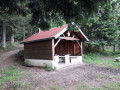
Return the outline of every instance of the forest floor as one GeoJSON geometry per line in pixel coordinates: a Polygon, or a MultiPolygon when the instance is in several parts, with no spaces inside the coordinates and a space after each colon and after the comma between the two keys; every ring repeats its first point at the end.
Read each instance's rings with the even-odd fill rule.
{"type": "MultiPolygon", "coordinates": [[[[0,89],[1,90],[2,90],[1,87],[4,90],[120,90],[120,69],[114,69],[106,67],[102,67],[92,64],[88,63],[84,63],[80,65],[77,65],[68,67],[53,71],[47,72],[44,68],[36,67],[27,67],[22,64],[16,56],[16,55],[18,52],[23,46],[21,44],[20,46],[13,48],[9,50],[4,50],[0,51],[0,70],[8,71],[9,72],[0,73],[0,79],[1,81],[3,76],[5,80],[4,79],[5,83],[0,85],[0,89]],[[10,75],[10,73],[14,73],[13,75],[11,76],[15,76],[17,72],[21,78],[16,80],[11,80],[14,78],[12,77],[5,79],[4,74],[6,74],[6,77],[10,75]],[[16,68],[12,70],[11,68],[8,69],[9,66],[13,66],[16,68]],[[14,72],[15,71],[16,71],[15,74],[14,72]]],[[[112,60],[112,58],[103,57],[105,60],[112,60]]]]}

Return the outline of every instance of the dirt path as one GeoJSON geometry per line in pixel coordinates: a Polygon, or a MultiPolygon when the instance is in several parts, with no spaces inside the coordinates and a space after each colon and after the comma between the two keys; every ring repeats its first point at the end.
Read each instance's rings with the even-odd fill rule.
{"type": "Polygon", "coordinates": [[[0,69],[2,69],[14,64],[15,64],[16,60],[16,55],[19,51],[22,47],[23,49],[23,45],[18,45],[18,46],[13,48],[9,50],[4,50],[0,51],[0,69]]]}
{"type": "Polygon", "coordinates": [[[27,78],[24,78],[23,82],[30,82],[36,89],[34,90],[39,90],[43,89],[48,90],[56,90],[58,89],[53,89],[50,87],[60,87],[61,89],[62,90],[78,90],[77,88],[82,85],[84,85],[88,87],[88,88],[99,87],[104,87],[105,84],[116,83],[120,81],[120,70],[101,67],[98,67],[91,64],[84,64],[82,65],[78,65],[65,68],[67,69],[62,69],[50,72],[44,70],[36,67],[27,68],[23,67],[23,69],[27,70],[27,78]]]}

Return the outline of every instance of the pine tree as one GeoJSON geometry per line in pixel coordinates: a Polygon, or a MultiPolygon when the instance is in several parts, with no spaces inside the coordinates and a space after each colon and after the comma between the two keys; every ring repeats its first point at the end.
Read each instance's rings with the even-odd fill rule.
{"type": "MultiPolygon", "coordinates": [[[[94,23],[92,27],[94,27],[91,29],[93,29],[92,33],[93,33],[95,39],[97,39],[97,40],[100,45],[100,47],[101,45],[104,51],[104,47],[105,45],[114,46],[117,44],[118,38],[118,29],[119,31],[118,27],[117,22],[118,24],[118,19],[117,14],[118,6],[116,2],[113,2],[111,6],[109,6],[105,7],[105,10],[103,11],[101,11],[101,16],[99,20],[95,23],[94,23]]],[[[112,50],[115,51],[115,49],[112,50]]]]}
{"type": "Polygon", "coordinates": [[[16,0],[18,1],[14,0],[0,0],[0,12],[2,19],[2,34],[3,32],[2,36],[3,34],[2,40],[2,44],[3,48],[6,48],[6,31],[7,21],[11,20],[11,17],[10,16],[14,14],[19,14],[17,13],[21,14],[25,14],[25,13],[22,7],[20,6],[23,5],[19,3],[21,3],[21,0],[16,0]]]}
{"type": "MultiPolygon", "coordinates": [[[[106,5],[111,3],[114,0],[31,0],[28,5],[30,9],[33,16],[32,17],[32,23],[35,24],[36,24],[41,27],[44,26],[44,28],[49,28],[50,26],[48,22],[49,20],[53,19],[58,16],[58,13],[66,22],[67,23],[76,22],[77,25],[78,23],[78,22],[83,20],[84,18],[88,18],[91,14],[95,14],[96,13],[102,8],[106,5]]],[[[56,21],[56,23],[58,22],[60,21],[56,21]]]]}

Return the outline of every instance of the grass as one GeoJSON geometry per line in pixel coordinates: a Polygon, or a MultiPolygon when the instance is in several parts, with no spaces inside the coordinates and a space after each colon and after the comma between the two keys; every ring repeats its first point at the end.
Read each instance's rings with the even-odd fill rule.
{"type": "Polygon", "coordinates": [[[50,88],[54,90],[62,90],[60,87],[56,86],[51,86],[50,88]]]}
{"type": "Polygon", "coordinates": [[[83,84],[78,86],[77,90],[120,90],[120,83],[114,83],[112,84],[104,84],[103,87],[95,87],[89,88],[87,85],[83,84]]]}
{"type": "MultiPolygon", "coordinates": [[[[113,68],[117,69],[115,68],[120,68],[120,62],[114,62],[114,58],[116,58],[116,57],[120,55],[118,54],[119,55],[114,55],[112,60],[106,60],[99,58],[103,56],[103,55],[93,53],[89,53],[89,54],[83,56],[83,61],[87,63],[90,63],[103,67],[113,68]]],[[[107,56],[106,55],[106,57],[107,57],[107,56]]]]}
{"type": "Polygon", "coordinates": [[[83,84],[81,85],[79,85],[77,89],[78,90],[105,90],[100,87],[95,87],[89,88],[87,85],[83,84]]]}
{"type": "Polygon", "coordinates": [[[26,88],[26,90],[28,90],[28,89],[30,86],[31,85],[27,83],[23,83],[19,82],[20,79],[24,77],[25,77],[24,71],[22,71],[15,68],[17,67],[13,66],[9,66],[7,69],[1,70],[0,71],[0,90],[3,89],[3,90],[7,88],[10,88],[12,90],[16,88],[19,88],[19,90],[23,90],[21,89],[26,88]]]}
{"type": "Polygon", "coordinates": [[[106,84],[103,86],[107,89],[105,90],[120,90],[120,83],[115,83],[113,84],[106,84]]]}
{"type": "Polygon", "coordinates": [[[97,74],[98,78],[102,78],[101,79],[105,77],[101,74],[97,74]]]}
{"type": "Polygon", "coordinates": [[[84,84],[80,85],[79,85],[77,89],[78,90],[87,90],[87,86],[84,84]]]}
{"type": "Polygon", "coordinates": [[[120,75],[116,76],[115,75],[107,77],[110,79],[117,78],[115,79],[120,79],[120,75]]]}

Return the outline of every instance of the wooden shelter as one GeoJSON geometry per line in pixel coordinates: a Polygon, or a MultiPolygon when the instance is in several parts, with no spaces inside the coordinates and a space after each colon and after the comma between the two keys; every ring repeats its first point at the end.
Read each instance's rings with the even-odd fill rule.
{"type": "Polygon", "coordinates": [[[80,29],[79,30],[78,32],[70,32],[68,29],[68,24],[65,25],[61,27],[59,27],[53,28],[48,31],[41,31],[24,40],[22,43],[24,43],[24,47],[25,61],[30,62],[28,63],[34,66],[44,66],[46,65],[50,67],[54,67],[58,68],[61,63],[63,64],[67,64],[76,63],[82,62],[82,53],[83,55],[82,46],[82,42],[84,41],[88,41],[87,37],[86,37],[80,29]]]}

